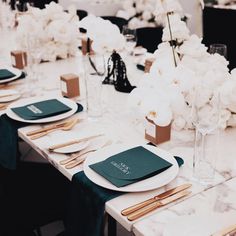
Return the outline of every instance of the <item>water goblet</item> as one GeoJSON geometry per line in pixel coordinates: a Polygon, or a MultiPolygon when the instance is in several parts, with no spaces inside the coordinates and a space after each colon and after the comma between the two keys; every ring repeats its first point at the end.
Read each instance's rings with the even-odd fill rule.
{"type": "Polygon", "coordinates": [[[224,44],[211,44],[209,47],[209,53],[212,54],[218,53],[219,54],[225,57],[226,59],[227,57],[227,46],[224,44]]]}
{"type": "Polygon", "coordinates": [[[129,53],[129,54],[133,55],[132,54],[137,42],[137,38],[136,31],[135,29],[131,29],[127,26],[124,26],[122,32],[122,33],[124,36],[126,40],[126,49],[129,53]]]}
{"type": "Polygon", "coordinates": [[[86,94],[87,112],[88,116],[91,120],[95,120],[101,117],[102,115],[102,100],[101,96],[102,90],[102,81],[104,80],[106,71],[105,60],[103,55],[96,54],[94,55],[87,54],[83,59],[85,72],[85,80],[86,94]]]}
{"type": "Polygon", "coordinates": [[[195,128],[194,156],[193,163],[193,177],[199,181],[203,183],[209,183],[214,180],[215,172],[215,165],[218,153],[217,150],[219,139],[219,131],[220,109],[220,97],[218,92],[214,91],[212,95],[209,99],[203,99],[204,90],[206,89],[203,84],[195,88],[195,98],[192,107],[192,121],[195,128]]]}

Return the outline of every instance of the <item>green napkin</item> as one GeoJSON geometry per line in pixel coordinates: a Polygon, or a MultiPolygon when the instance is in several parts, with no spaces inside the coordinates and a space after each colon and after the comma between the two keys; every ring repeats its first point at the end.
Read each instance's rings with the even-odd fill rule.
{"type": "Polygon", "coordinates": [[[9,71],[10,70],[4,69],[0,69],[0,80],[3,80],[11,78],[15,76],[16,76],[16,75],[9,71]]]}
{"type": "Polygon", "coordinates": [[[172,166],[172,164],[165,160],[148,150],[141,146],[136,147],[117,154],[112,156],[105,160],[89,166],[94,170],[94,171],[101,175],[113,184],[118,187],[122,187],[145,179],[153,176],[162,172],[172,166]]]}
{"type": "MultiPolygon", "coordinates": [[[[0,168],[2,167],[6,169],[13,170],[17,169],[17,165],[19,158],[20,155],[18,147],[18,134],[17,130],[30,124],[24,122],[20,122],[13,120],[10,118],[5,114],[3,114],[0,118],[0,154],[0,168]]],[[[76,114],[77,112],[81,112],[83,111],[83,107],[82,105],[77,103],[77,109],[76,114]]],[[[0,184],[1,182],[1,177],[0,179],[0,184]]]]}
{"type": "Polygon", "coordinates": [[[12,108],[12,111],[16,113],[17,115],[26,120],[34,120],[49,117],[67,112],[71,110],[71,108],[67,106],[63,103],[59,101],[56,99],[51,99],[47,100],[30,104],[20,107],[12,108]]]}
{"type": "MultiPolygon", "coordinates": [[[[70,187],[70,191],[69,198],[67,202],[68,203],[66,211],[66,235],[75,236],[81,235],[82,236],[99,236],[104,235],[103,231],[105,222],[104,223],[104,219],[105,203],[110,200],[124,194],[124,192],[115,191],[104,188],[95,184],[87,178],[83,171],[81,171],[73,175],[72,180],[70,187]]],[[[183,159],[179,157],[174,156],[180,167],[183,163],[183,159]]]]}

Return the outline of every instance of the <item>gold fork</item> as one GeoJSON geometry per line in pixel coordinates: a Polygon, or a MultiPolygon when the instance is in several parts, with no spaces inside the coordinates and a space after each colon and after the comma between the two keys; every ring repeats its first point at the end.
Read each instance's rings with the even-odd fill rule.
{"type": "Polygon", "coordinates": [[[56,128],[41,132],[42,133],[38,133],[34,135],[31,135],[30,138],[32,140],[34,140],[47,135],[48,134],[54,131],[59,130],[67,131],[72,129],[77,123],[79,119],[77,118],[75,119],[70,121],[66,123],[67,124],[61,127],[56,127],[56,128]]]}
{"type": "Polygon", "coordinates": [[[108,140],[105,144],[98,148],[93,149],[89,150],[86,151],[80,154],[73,156],[71,156],[71,157],[64,160],[59,163],[66,166],[65,167],[66,169],[70,169],[75,167],[84,162],[87,157],[87,155],[86,154],[97,151],[97,150],[105,147],[113,143],[112,142],[111,140],[108,140]],[[75,160],[80,157],[81,157],[83,157],[78,160],[75,160]]]}

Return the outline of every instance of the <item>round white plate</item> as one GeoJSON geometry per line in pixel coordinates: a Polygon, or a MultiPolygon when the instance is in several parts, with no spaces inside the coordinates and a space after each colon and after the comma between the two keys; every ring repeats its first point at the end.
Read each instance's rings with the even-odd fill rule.
{"type": "Polygon", "coordinates": [[[57,153],[61,153],[65,154],[68,153],[72,153],[80,151],[86,148],[89,144],[89,143],[87,140],[86,142],[82,142],[68,146],[61,148],[56,149],[53,151],[57,153]]]}
{"type": "Polygon", "coordinates": [[[136,55],[142,55],[146,53],[147,51],[147,49],[143,47],[138,47],[140,46],[136,47],[135,47],[133,51],[133,54],[136,55]]]}
{"type": "Polygon", "coordinates": [[[0,102],[8,102],[13,101],[19,98],[22,95],[18,92],[20,91],[14,90],[10,90],[11,89],[7,90],[0,90],[0,96],[0,102]],[[10,96],[2,97],[1,96],[3,96],[4,95],[8,95],[10,96]]]}
{"type": "Polygon", "coordinates": [[[43,123],[52,122],[67,118],[74,114],[77,110],[77,104],[73,101],[69,99],[61,97],[51,97],[47,96],[49,97],[34,98],[30,98],[24,99],[14,102],[8,106],[8,107],[6,111],[7,116],[11,118],[12,119],[23,122],[34,123],[43,123]],[[15,113],[11,110],[11,108],[23,106],[29,104],[46,100],[48,100],[49,99],[56,99],[63,103],[69,107],[71,108],[71,110],[62,114],[57,115],[45,118],[34,120],[26,120],[20,117],[15,113]]]}
{"type": "Polygon", "coordinates": [[[126,192],[139,192],[146,191],[158,188],[163,186],[167,184],[173,180],[177,176],[179,168],[177,163],[174,157],[169,153],[163,150],[153,146],[149,145],[142,145],[147,149],[152,152],[158,155],[162,158],[173,164],[172,166],[163,172],[157,175],[130,185],[123,187],[118,188],[111,183],[103,177],[98,174],[89,167],[89,165],[102,161],[118,153],[130,149],[136,146],[118,145],[112,145],[102,149],[94,153],[89,155],[84,164],[84,170],[85,174],[90,180],[96,184],[105,188],[117,191],[126,192]]]}
{"type": "Polygon", "coordinates": [[[16,79],[20,77],[22,73],[21,70],[17,69],[18,68],[8,67],[3,67],[5,68],[0,68],[1,69],[6,69],[13,73],[14,75],[15,73],[15,76],[7,79],[1,80],[0,79],[0,84],[2,83],[6,83],[16,79]]]}

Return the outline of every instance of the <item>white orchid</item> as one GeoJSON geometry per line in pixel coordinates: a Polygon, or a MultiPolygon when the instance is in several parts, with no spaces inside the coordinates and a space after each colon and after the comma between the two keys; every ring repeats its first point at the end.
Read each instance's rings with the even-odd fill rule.
{"type": "MultiPolygon", "coordinates": [[[[223,129],[229,126],[236,126],[236,69],[229,73],[228,62],[224,57],[218,54],[209,54],[205,45],[201,43],[202,39],[195,35],[190,35],[185,23],[180,20],[180,16],[175,12],[168,15],[172,33],[172,37],[170,37],[170,28],[165,27],[163,31],[163,43],[159,44],[157,49],[154,54],[155,58],[149,73],[141,83],[132,92],[131,97],[136,105],[144,116],[146,116],[157,124],[167,124],[167,121],[172,122],[172,128],[177,130],[188,129],[193,129],[197,118],[200,125],[207,126],[211,126],[219,120],[218,125],[223,129]],[[168,42],[173,39],[178,43],[173,46],[168,42]],[[175,55],[176,63],[175,65],[173,55],[175,55]],[[195,114],[196,108],[198,112],[195,114]]],[[[161,0],[157,3],[163,8],[159,8],[159,15],[166,14],[172,10],[181,11],[178,4],[174,5],[174,0],[169,1],[161,0]]]]}

